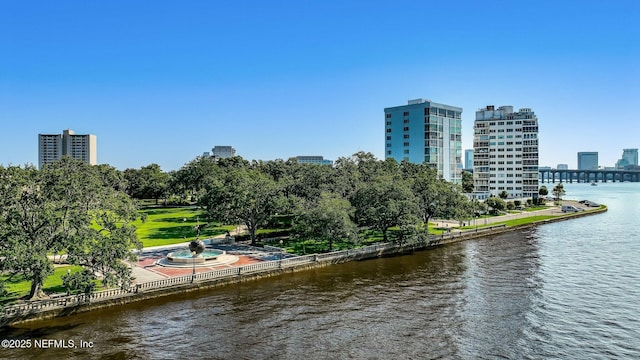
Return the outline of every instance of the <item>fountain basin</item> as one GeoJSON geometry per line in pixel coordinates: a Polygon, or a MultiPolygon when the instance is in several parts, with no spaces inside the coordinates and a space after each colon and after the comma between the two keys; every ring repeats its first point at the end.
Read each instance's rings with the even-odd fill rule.
{"type": "Polygon", "coordinates": [[[215,260],[220,256],[225,254],[225,252],[221,250],[211,249],[206,249],[201,253],[194,256],[192,252],[188,250],[181,250],[167,254],[167,259],[174,263],[189,263],[187,264],[196,263],[203,263],[207,261],[215,260]]]}
{"type": "Polygon", "coordinates": [[[240,260],[237,256],[229,254],[222,250],[214,249],[206,249],[199,254],[195,253],[189,249],[185,249],[172,252],[164,257],[156,261],[155,264],[163,267],[186,268],[215,267],[225,265],[230,265],[240,260]]]}

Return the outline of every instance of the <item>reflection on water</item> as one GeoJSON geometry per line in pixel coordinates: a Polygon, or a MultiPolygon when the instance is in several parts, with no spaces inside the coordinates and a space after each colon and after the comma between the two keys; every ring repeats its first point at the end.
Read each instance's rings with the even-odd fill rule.
{"type": "Polygon", "coordinates": [[[21,326],[4,332],[2,338],[49,338],[94,341],[93,349],[0,350],[0,358],[83,359],[170,359],[190,357],[213,359],[233,359],[421,358],[640,358],[639,291],[636,284],[640,281],[639,243],[640,184],[603,184],[595,188],[584,184],[566,184],[567,197],[586,198],[609,205],[610,211],[605,214],[542,226],[535,229],[444,247],[407,256],[349,263],[177,296],[172,296],[65,318],[21,326]]]}

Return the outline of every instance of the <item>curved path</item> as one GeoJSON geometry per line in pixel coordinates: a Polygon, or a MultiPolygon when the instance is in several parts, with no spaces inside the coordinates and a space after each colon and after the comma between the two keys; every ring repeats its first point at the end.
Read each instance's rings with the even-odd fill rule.
{"type": "MultiPolygon", "coordinates": [[[[486,225],[511,220],[543,215],[559,215],[563,214],[561,209],[563,205],[572,205],[578,208],[586,208],[585,205],[581,204],[577,201],[571,200],[562,200],[560,205],[554,205],[552,201],[545,204],[550,208],[533,211],[520,211],[519,213],[515,213],[485,218],[475,219],[470,221],[470,225],[475,226],[477,220],[477,225],[486,225]]],[[[439,228],[450,228],[454,231],[459,231],[460,222],[453,220],[438,220],[432,222],[439,228]]]]}

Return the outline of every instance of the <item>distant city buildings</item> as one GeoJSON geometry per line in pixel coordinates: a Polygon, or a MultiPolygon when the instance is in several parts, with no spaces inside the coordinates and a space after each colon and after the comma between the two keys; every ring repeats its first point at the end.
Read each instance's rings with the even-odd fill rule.
{"type": "Polygon", "coordinates": [[[465,149],[464,154],[465,154],[465,158],[464,163],[465,163],[464,170],[468,171],[473,172],[474,151],[473,149],[472,149],[465,149]]]}
{"type": "Polygon", "coordinates": [[[393,158],[400,162],[404,160],[414,163],[425,163],[433,167],[443,179],[460,184],[462,179],[461,115],[463,108],[437,103],[423,99],[408,100],[408,105],[385,108],[385,158],[393,158]]]}
{"type": "Polygon", "coordinates": [[[577,152],[577,162],[578,170],[598,170],[598,152],[577,152]]]}
{"type": "Polygon", "coordinates": [[[568,164],[558,164],[556,168],[558,170],[568,170],[569,168],[568,164]]]}
{"type": "Polygon", "coordinates": [[[303,164],[309,164],[328,165],[333,165],[333,161],[331,160],[324,159],[323,156],[297,156],[296,159],[298,163],[303,164]]]}
{"type": "Polygon", "coordinates": [[[498,196],[502,191],[506,191],[509,198],[536,198],[538,194],[538,120],[534,112],[528,108],[522,108],[517,112],[513,112],[513,106],[501,106],[496,109],[491,105],[476,111],[476,119],[474,123],[474,193],[477,198],[485,198],[489,196],[498,196]]]}
{"type": "Polygon", "coordinates": [[[617,161],[615,167],[618,169],[623,169],[629,167],[634,167],[638,166],[638,151],[637,147],[632,149],[623,149],[622,158],[617,161]]]}
{"type": "Polygon", "coordinates": [[[75,159],[83,161],[91,165],[97,165],[97,139],[95,135],[88,134],[84,135],[75,134],[71,129],[63,130],[63,134],[39,134],[38,137],[39,168],[41,169],[45,164],[49,164],[57,160],[60,160],[62,156],[69,156],[75,159]]]}
{"type": "Polygon", "coordinates": [[[211,152],[204,152],[203,155],[205,157],[214,157],[215,159],[219,159],[232,157],[236,155],[236,150],[231,146],[218,146],[218,145],[213,148],[211,152]]]}

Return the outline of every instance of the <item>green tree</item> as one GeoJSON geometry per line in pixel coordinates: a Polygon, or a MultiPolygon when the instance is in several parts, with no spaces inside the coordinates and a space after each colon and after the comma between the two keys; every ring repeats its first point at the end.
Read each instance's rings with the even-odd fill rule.
{"type": "Polygon", "coordinates": [[[416,197],[420,215],[424,224],[428,224],[431,218],[436,217],[455,219],[460,219],[469,217],[472,212],[472,208],[468,199],[461,192],[461,188],[457,185],[438,178],[435,170],[423,165],[423,169],[411,177],[411,188],[416,197]]]}
{"type": "Polygon", "coordinates": [[[295,221],[294,230],[298,237],[319,240],[328,242],[328,250],[332,251],[334,242],[346,239],[350,241],[357,239],[357,228],[351,219],[354,210],[349,201],[331,193],[323,192],[315,201],[308,206],[300,209],[295,221]]]}
{"type": "Polygon", "coordinates": [[[548,195],[548,191],[547,187],[543,185],[539,189],[539,195],[543,197],[548,195]]]}
{"type": "Polygon", "coordinates": [[[169,182],[169,186],[176,195],[180,196],[181,201],[196,201],[206,193],[207,186],[218,179],[224,171],[221,168],[215,158],[211,157],[200,156],[191,161],[174,173],[169,182]]]}
{"type": "Polygon", "coordinates": [[[471,211],[472,211],[472,215],[471,217],[476,219],[476,226],[477,224],[477,219],[482,215],[487,213],[488,207],[486,203],[482,202],[477,199],[474,198],[474,199],[470,201],[471,211]]]}
{"type": "Polygon", "coordinates": [[[506,190],[502,190],[499,194],[499,197],[504,200],[505,199],[507,199],[509,195],[507,191],[506,190]]]}
{"type": "Polygon", "coordinates": [[[158,164],[151,164],[141,168],[141,171],[144,182],[143,192],[146,198],[154,199],[157,205],[159,199],[165,199],[168,194],[169,184],[170,178],[169,174],[163,171],[158,164]]]}
{"type": "Polygon", "coordinates": [[[67,294],[70,294],[74,291],[79,291],[85,294],[90,294],[95,289],[96,285],[94,281],[93,281],[95,277],[92,271],[88,269],[83,269],[82,271],[74,273],[68,273],[62,276],[63,287],[67,290],[67,294]]]}
{"type": "Polygon", "coordinates": [[[206,191],[200,202],[206,209],[211,218],[228,223],[241,223],[245,225],[250,233],[252,246],[256,244],[257,229],[265,224],[266,220],[275,213],[277,209],[279,190],[277,184],[272,178],[257,170],[245,168],[231,168],[221,175],[220,179],[213,179],[206,186],[206,191]]]}
{"type": "Polygon", "coordinates": [[[473,174],[469,172],[463,170],[462,175],[462,187],[464,192],[467,193],[472,193],[474,190],[473,174]]]}
{"type": "Polygon", "coordinates": [[[544,185],[539,188],[539,192],[540,198],[538,199],[538,203],[540,204],[544,204],[545,200],[545,198],[548,194],[548,190],[546,186],[545,187],[544,185]]]}
{"type": "Polygon", "coordinates": [[[558,183],[553,189],[553,193],[554,199],[556,203],[559,202],[566,193],[566,191],[565,191],[562,183],[558,183]]]}
{"type": "Polygon", "coordinates": [[[352,157],[339,157],[334,163],[335,173],[332,187],[332,191],[344,198],[351,199],[362,182],[362,180],[356,163],[352,157]]]}
{"type": "Polygon", "coordinates": [[[124,192],[116,190],[113,183],[106,183],[104,179],[118,179],[117,169],[103,167],[94,167],[66,157],[37,171],[33,166],[0,168],[0,214],[4,221],[0,223],[0,238],[4,239],[0,248],[0,255],[4,260],[1,264],[2,269],[12,274],[18,274],[31,281],[30,298],[43,297],[42,286],[45,278],[54,272],[48,255],[66,252],[69,263],[82,265],[93,272],[102,272],[104,283],[108,285],[118,284],[124,287],[130,283],[131,271],[121,260],[136,258],[129,248],[141,246],[132,223],[138,216],[134,204],[124,192]]]}
{"type": "Polygon", "coordinates": [[[496,197],[489,197],[485,202],[486,205],[490,208],[490,212],[493,214],[497,214],[498,212],[503,211],[506,209],[506,204],[504,200],[500,198],[496,197]]]}
{"type": "Polygon", "coordinates": [[[406,180],[397,177],[387,176],[377,176],[373,181],[365,183],[356,193],[352,202],[356,210],[356,216],[357,222],[361,225],[369,226],[382,232],[384,242],[388,241],[388,228],[411,222],[411,219],[415,219],[415,215],[418,211],[416,200],[406,180]]]}
{"type": "Polygon", "coordinates": [[[168,195],[170,176],[168,173],[163,172],[158,164],[149,164],[151,165],[141,167],[139,170],[133,169],[126,169],[124,172],[124,176],[128,183],[127,189],[127,193],[131,196],[138,199],[154,199],[157,205],[159,199],[164,198],[168,195]]]}

